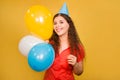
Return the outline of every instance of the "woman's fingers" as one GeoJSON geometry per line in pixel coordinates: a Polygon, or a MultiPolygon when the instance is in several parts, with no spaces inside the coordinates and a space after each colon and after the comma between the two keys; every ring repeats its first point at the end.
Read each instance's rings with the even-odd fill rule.
{"type": "Polygon", "coordinates": [[[68,64],[70,64],[74,66],[76,64],[77,60],[76,56],[72,55],[69,55],[68,58],[68,64]]]}

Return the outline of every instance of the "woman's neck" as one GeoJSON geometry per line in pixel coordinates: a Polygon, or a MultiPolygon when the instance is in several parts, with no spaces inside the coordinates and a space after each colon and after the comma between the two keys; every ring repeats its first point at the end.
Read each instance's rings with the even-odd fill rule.
{"type": "Polygon", "coordinates": [[[59,37],[60,43],[61,44],[66,43],[64,44],[68,43],[68,35],[64,35],[59,37]]]}
{"type": "Polygon", "coordinates": [[[59,36],[60,42],[59,53],[61,53],[61,52],[69,47],[68,36],[61,36],[60,38],[59,36]]]}

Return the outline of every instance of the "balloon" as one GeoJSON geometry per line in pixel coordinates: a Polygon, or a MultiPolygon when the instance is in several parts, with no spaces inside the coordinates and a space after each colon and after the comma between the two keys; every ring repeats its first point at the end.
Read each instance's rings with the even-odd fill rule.
{"type": "Polygon", "coordinates": [[[39,38],[36,37],[31,35],[26,35],[28,36],[24,36],[20,41],[18,46],[19,50],[24,56],[28,56],[28,54],[31,48],[37,44],[45,42],[39,38]]]}
{"type": "Polygon", "coordinates": [[[33,6],[28,9],[25,15],[25,20],[28,30],[32,33],[37,35],[43,39],[44,40],[48,40],[51,36],[53,32],[53,20],[52,22],[53,17],[51,12],[46,8],[42,6],[38,5],[34,6],[33,6]]]}
{"type": "Polygon", "coordinates": [[[30,67],[34,70],[38,72],[43,71],[49,68],[52,64],[54,60],[54,58],[55,56],[53,47],[48,43],[42,43],[35,45],[30,51],[28,55],[28,63],[30,67]]]}

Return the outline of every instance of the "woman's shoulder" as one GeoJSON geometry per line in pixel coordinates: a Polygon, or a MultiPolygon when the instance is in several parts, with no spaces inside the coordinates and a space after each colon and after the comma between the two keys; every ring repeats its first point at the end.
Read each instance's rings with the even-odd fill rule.
{"type": "Polygon", "coordinates": [[[78,44],[78,46],[80,50],[84,50],[84,48],[83,44],[79,43],[81,44],[78,44]]]}
{"type": "Polygon", "coordinates": [[[81,44],[78,45],[80,52],[79,51],[78,61],[84,60],[83,59],[85,56],[85,50],[83,45],[81,44]]]}

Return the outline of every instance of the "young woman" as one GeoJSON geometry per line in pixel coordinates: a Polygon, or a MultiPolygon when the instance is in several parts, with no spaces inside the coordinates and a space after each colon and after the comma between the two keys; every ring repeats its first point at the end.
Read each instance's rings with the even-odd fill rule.
{"type": "Polygon", "coordinates": [[[46,71],[45,75],[44,80],[74,80],[74,78],[73,73],[77,75],[78,75],[82,74],[83,70],[83,62],[84,56],[85,52],[84,54],[84,49],[82,44],[79,38],[75,28],[74,23],[73,23],[71,18],[67,15],[65,14],[59,13],[55,15],[53,19],[54,25],[54,29],[53,34],[49,41],[50,41],[50,45],[51,43],[55,51],[55,58],[54,62],[50,68],[46,71]]]}

